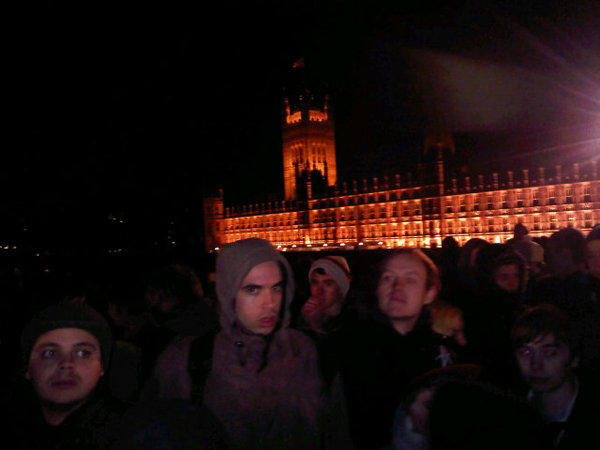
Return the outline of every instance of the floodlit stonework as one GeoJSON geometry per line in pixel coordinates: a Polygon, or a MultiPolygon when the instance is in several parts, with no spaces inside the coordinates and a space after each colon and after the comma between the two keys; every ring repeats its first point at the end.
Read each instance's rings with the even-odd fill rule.
{"type": "Polygon", "coordinates": [[[432,156],[428,166],[422,167],[412,175],[376,178],[337,184],[333,120],[325,98],[323,110],[316,109],[307,101],[301,102],[298,110],[292,111],[286,98],[282,124],[283,146],[284,200],[229,208],[224,204],[222,190],[217,197],[206,198],[204,202],[206,247],[208,251],[218,250],[223,244],[250,237],[266,238],[283,251],[363,248],[424,247],[440,246],[444,237],[453,236],[461,245],[474,236],[497,244],[511,238],[516,223],[523,223],[530,231],[531,237],[546,236],[563,227],[572,226],[586,233],[600,221],[600,183],[598,163],[599,149],[588,159],[568,166],[539,167],[446,179],[444,164],[446,153],[453,145],[450,138],[425,142],[432,156]],[[315,175],[326,187],[316,192],[315,175]]]}

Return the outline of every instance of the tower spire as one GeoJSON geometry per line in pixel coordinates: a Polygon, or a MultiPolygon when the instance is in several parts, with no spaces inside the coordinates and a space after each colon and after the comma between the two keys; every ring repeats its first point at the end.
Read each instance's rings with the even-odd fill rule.
{"type": "MultiPolygon", "coordinates": [[[[284,194],[286,200],[297,200],[298,189],[302,190],[304,184],[299,179],[313,176],[318,172],[325,186],[334,186],[337,181],[337,169],[335,149],[334,124],[331,112],[329,95],[325,94],[319,95],[309,87],[305,72],[304,59],[302,58],[293,64],[293,68],[286,91],[287,95],[284,100],[284,116],[282,122],[282,150],[283,156],[284,194]]],[[[318,187],[313,185],[313,194],[317,195],[316,191],[318,187]]]]}

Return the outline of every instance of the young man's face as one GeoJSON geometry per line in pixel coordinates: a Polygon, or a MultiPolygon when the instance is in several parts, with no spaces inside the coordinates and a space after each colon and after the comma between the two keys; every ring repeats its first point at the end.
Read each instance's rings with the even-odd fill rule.
{"type": "Polygon", "coordinates": [[[273,332],[278,323],[283,295],[283,279],[280,267],[276,262],[270,261],[254,266],[244,278],[235,298],[235,308],[237,320],[249,331],[258,334],[266,335],[273,332]]]}
{"type": "Polygon", "coordinates": [[[536,339],[518,348],[515,353],[521,373],[527,383],[534,392],[544,393],[554,391],[560,387],[573,376],[573,368],[577,366],[577,359],[572,357],[571,353],[567,346],[562,342],[557,340],[554,336],[550,334],[536,339]]]}
{"type": "Polygon", "coordinates": [[[427,272],[423,262],[416,256],[408,254],[400,254],[387,261],[380,277],[377,288],[378,305],[381,311],[387,315],[392,321],[399,320],[399,321],[416,322],[424,305],[432,302],[437,292],[434,287],[427,287],[427,272]]]}
{"type": "Polygon", "coordinates": [[[520,280],[519,271],[517,264],[507,264],[499,267],[495,270],[493,274],[494,280],[497,286],[501,289],[508,292],[517,292],[519,289],[519,284],[520,280]]]}
{"type": "Polygon", "coordinates": [[[317,273],[316,270],[311,273],[309,280],[310,284],[311,295],[322,302],[323,307],[331,306],[340,302],[343,300],[343,296],[338,284],[332,276],[326,273],[322,274],[317,273]]]}
{"type": "Polygon", "coordinates": [[[95,388],[100,378],[103,374],[100,345],[96,337],[84,330],[76,328],[61,328],[46,332],[36,340],[29,358],[28,370],[25,375],[31,382],[40,400],[59,405],[73,404],[85,401],[95,388]]]}

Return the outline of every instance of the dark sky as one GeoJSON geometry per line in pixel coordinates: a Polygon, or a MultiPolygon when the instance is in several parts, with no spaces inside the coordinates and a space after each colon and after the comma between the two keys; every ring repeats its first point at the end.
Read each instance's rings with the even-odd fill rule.
{"type": "Polygon", "coordinates": [[[497,149],[540,155],[548,147],[585,141],[598,143],[600,136],[600,30],[598,1],[469,1],[463,0],[396,2],[295,1],[217,2],[192,8],[168,1],[157,7],[140,1],[50,2],[19,8],[13,16],[5,68],[10,81],[4,83],[9,119],[0,172],[0,200],[9,223],[55,220],[59,217],[99,217],[117,209],[134,210],[148,218],[199,203],[203,193],[220,185],[229,201],[247,201],[281,190],[280,122],[282,91],[293,62],[304,56],[309,76],[328,86],[335,108],[338,169],[342,178],[379,175],[384,168],[403,170],[416,153],[425,129],[434,128],[451,131],[470,156],[498,155],[497,149]]]}

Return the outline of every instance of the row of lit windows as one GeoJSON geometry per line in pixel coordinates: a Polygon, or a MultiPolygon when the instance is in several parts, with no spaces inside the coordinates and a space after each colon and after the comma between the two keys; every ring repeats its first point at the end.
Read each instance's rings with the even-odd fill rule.
{"type": "MultiPolygon", "coordinates": [[[[578,203],[590,203],[592,199],[591,185],[571,185],[566,187],[540,188],[525,190],[516,190],[453,196],[445,197],[443,211],[447,213],[468,212],[486,210],[497,210],[526,207],[533,207],[551,205],[566,205],[578,203]]],[[[391,204],[374,205],[367,207],[325,210],[315,213],[312,218],[312,223],[332,223],[359,220],[368,220],[420,216],[423,210],[424,214],[439,214],[438,199],[424,199],[415,201],[404,201],[391,204]]],[[[254,228],[262,228],[298,225],[298,216],[273,215],[256,219],[252,218],[241,220],[234,219],[226,222],[226,230],[236,230],[254,228]]],[[[315,206],[324,206],[323,202],[317,202],[315,206]]],[[[342,205],[346,199],[338,199],[342,205]]],[[[331,198],[327,204],[333,201],[331,198]]]]}
{"type": "MultiPolygon", "coordinates": [[[[461,220],[449,220],[443,221],[446,235],[461,234],[511,232],[517,222],[522,222],[533,231],[550,231],[569,226],[573,226],[577,228],[590,229],[600,218],[600,211],[595,218],[593,213],[588,211],[580,214],[571,214],[561,213],[519,217],[511,216],[496,218],[469,219],[461,220]]],[[[341,227],[337,229],[311,229],[307,235],[310,240],[354,240],[360,238],[389,238],[413,236],[436,235],[440,234],[440,221],[432,221],[427,223],[417,222],[400,223],[394,226],[386,225],[378,225],[355,227],[341,227]]],[[[303,231],[291,231],[235,233],[230,236],[231,241],[248,237],[262,237],[273,242],[295,242],[304,240],[303,231]]]]}
{"type": "Polygon", "coordinates": [[[385,193],[373,194],[367,194],[348,197],[339,197],[321,200],[317,201],[312,205],[312,209],[318,209],[335,207],[348,206],[367,204],[378,202],[382,203],[384,202],[411,199],[415,197],[415,190],[407,190],[400,192],[391,192],[388,197],[385,193]]]}
{"type": "MultiPolygon", "coordinates": [[[[501,192],[467,194],[454,197],[460,205],[470,201],[480,204],[492,204],[522,202],[517,207],[526,206],[526,197],[531,197],[529,206],[536,206],[546,198],[549,204],[558,203],[568,203],[591,202],[591,185],[582,186],[578,184],[565,187],[561,186],[549,188],[548,187],[514,190],[501,192]]],[[[380,203],[414,198],[423,192],[412,189],[399,192],[365,194],[348,197],[340,197],[325,199],[314,202],[311,209],[317,209],[364,204],[379,202],[380,203]]],[[[452,195],[447,197],[452,203],[452,195]]]]}
{"type": "MultiPolygon", "coordinates": [[[[376,213],[372,209],[366,214],[361,211],[356,215],[351,210],[347,217],[342,213],[336,221],[335,212],[331,211],[318,215],[313,221],[314,224],[323,223],[335,223],[355,220],[357,216],[361,220],[367,219],[384,218],[388,217],[387,212],[383,209],[376,217],[376,213]]],[[[278,221],[276,218],[262,222],[255,222],[253,221],[228,223],[226,230],[233,230],[253,228],[259,228],[283,226],[291,226],[292,223],[289,217],[286,222],[280,217],[278,221]]],[[[492,218],[487,219],[489,225],[497,226],[496,219],[492,218]]],[[[392,218],[399,217],[397,210],[393,210],[392,218]]],[[[414,215],[420,215],[420,210],[414,209],[414,215]]],[[[404,209],[404,216],[409,217],[409,212],[404,209]]],[[[298,221],[295,217],[293,225],[298,225],[298,221]]],[[[474,218],[475,222],[480,218],[474,218]]],[[[495,229],[491,229],[488,231],[495,231],[495,229]]],[[[448,212],[452,212],[450,209],[448,212]]]]}
{"type": "Polygon", "coordinates": [[[564,188],[560,187],[552,189],[543,188],[525,191],[511,191],[497,192],[490,194],[465,195],[446,197],[446,213],[456,212],[477,211],[484,209],[502,209],[551,205],[582,203],[588,203],[592,201],[591,187],[588,185],[582,188],[580,186],[564,188]]]}
{"type": "Polygon", "coordinates": [[[273,217],[261,218],[263,220],[253,220],[249,219],[243,220],[226,220],[226,230],[230,230],[254,228],[259,228],[283,226],[287,226],[298,225],[298,219],[296,216],[292,217],[277,216],[273,217]]]}
{"type": "MultiPolygon", "coordinates": [[[[465,195],[447,196],[444,199],[446,205],[445,212],[457,212],[476,211],[486,209],[504,209],[520,207],[581,203],[588,203],[592,201],[592,187],[588,184],[583,186],[577,185],[549,188],[544,187],[526,190],[513,190],[465,195]]],[[[312,209],[318,209],[351,206],[356,204],[375,203],[376,200],[380,202],[387,202],[386,196],[382,193],[376,199],[374,194],[357,197],[340,198],[318,201],[313,204],[312,209]]],[[[403,215],[412,214],[413,203],[404,201],[394,206],[393,212],[386,214],[398,216],[401,210],[403,215]]],[[[436,204],[432,199],[417,200],[417,204],[423,203],[426,210],[428,201],[435,210],[436,204]]],[[[413,191],[403,191],[403,198],[411,198],[413,191]]],[[[379,217],[385,217],[383,212],[376,213],[372,208],[368,215],[379,215],[379,217]]],[[[394,201],[397,193],[391,192],[389,201],[394,201]]]]}

